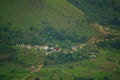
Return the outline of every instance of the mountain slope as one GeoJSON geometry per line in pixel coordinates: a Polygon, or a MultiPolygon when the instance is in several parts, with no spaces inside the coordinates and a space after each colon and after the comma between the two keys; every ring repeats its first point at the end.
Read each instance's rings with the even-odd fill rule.
{"type": "MultiPolygon", "coordinates": [[[[69,39],[74,37],[76,39],[77,37],[77,39],[85,36],[87,38],[94,36],[98,36],[98,32],[90,25],[87,15],[83,12],[77,8],[75,7],[65,0],[49,0],[51,1],[45,0],[20,0],[22,1],[16,0],[6,0],[4,1],[0,1],[0,16],[1,34],[1,41],[7,40],[13,38],[12,39],[12,41],[13,43],[18,42],[36,42],[40,43],[40,41],[46,41],[48,40],[48,36],[52,37],[53,40],[54,40],[53,38],[56,38],[56,36],[62,36],[62,38],[64,34],[64,39],[61,40],[66,40],[69,35],[71,37],[67,39],[69,40],[69,39]],[[45,32],[46,28],[46,27],[52,29],[51,30],[48,30],[48,29],[46,30],[50,31],[48,34],[45,32]],[[5,26],[8,30],[7,32],[4,28],[5,28],[5,26]],[[58,35],[54,36],[53,34],[55,34],[58,33],[58,35]],[[47,35],[49,34],[51,34],[52,35],[47,35]],[[47,37],[44,39],[42,38],[47,37]],[[53,29],[53,32],[51,31],[53,29]],[[55,30],[57,32],[54,32],[55,30]],[[7,36],[9,36],[8,37],[4,37],[7,36]],[[6,32],[6,35],[5,34],[6,32]],[[10,38],[9,37],[10,36],[10,38]]],[[[9,42],[11,40],[7,41],[9,42]]]]}
{"type": "Polygon", "coordinates": [[[99,22],[101,24],[109,26],[115,29],[119,29],[120,31],[119,25],[120,27],[120,18],[119,20],[120,14],[120,1],[118,0],[66,0],[69,2],[80,9],[81,10],[87,15],[91,18],[91,20],[99,22]]]}
{"type": "MultiPolygon", "coordinates": [[[[0,80],[118,80],[120,77],[120,49],[119,44],[120,46],[120,39],[118,30],[113,33],[111,28],[108,28],[108,26],[112,26],[118,28],[119,26],[119,10],[113,14],[114,8],[107,5],[112,1],[110,0],[69,0],[69,2],[66,0],[2,0],[0,2],[0,80]],[[91,6],[91,2],[96,4],[92,5],[91,6]],[[98,4],[102,5],[101,8],[98,4]],[[108,1],[105,4],[104,1],[108,1]],[[75,4],[79,4],[76,6],[75,4]],[[96,11],[93,13],[91,12],[96,11]],[[104,12],[101,11],[104,10],[104,12]],[[109,23],[112,22],[112,24],[109,23]]],[[[117,9],[119,9],[119,0],[113,0],[118,1],[116,5],[115,5],[117,9]]]]}

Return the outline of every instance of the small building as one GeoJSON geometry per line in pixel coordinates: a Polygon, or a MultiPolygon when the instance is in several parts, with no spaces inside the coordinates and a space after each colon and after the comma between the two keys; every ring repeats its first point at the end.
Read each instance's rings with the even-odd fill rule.
{"type": "Polygon", "coordinates": [[[45,54],[46,56],[51,55],[52,52],[46,52],[45,54]]]}
{"type": "Polygon", "coordinates": [[[39,50],[39,46],[37,45],[35,45],[35,50],[39,50]]]}
{"type": "Polygon", "coordinates": [[[50,47],[51,50],[54,50],[54,47],[50,47]]]}
{"type": "Polygon", "coordinates": [[[96,58],[96,56],[97,56],[95,52],[91,52],[93,53],[90,53],[90,58],[96,58]]]}
{"type": "Polygon", "coordinates": [[[78,51],[78,47],[76,46],[71,46],[72,50],[74,51],[78,51]]]}
{"type": "Polygon", "coordinates": [[[55,52],[61,52],[63,50],[61,48],[57,47],[58,48],[54,48],[55,52]]]}
{"type": "Polygon", "coordinates": [[[26,48],[24,43],[22,43],[21,46],[21,48],[26,48]]]}
{"type": "Polygon", "coordinates": [[[63,53],[67,53],[66,54],[70,51],[68,49],[64,49],[63,52],[63,53]]]}
{"type": "Polygon", "coordinates": [[[38,47],[40,48],[38,49],[47,51],[49,48],[49,46],[47,45],[43,45],[38,47]]]}
{"type": "Polygon", "coordinates": [[[96,58],[96,55],[90,55],[90,58],[96,58]]]}
{"type": "Polygon", "coordinates": [[[31,49],[33,47],[29,44],[25,47],[27,47],[27,49],[31,49]]]}

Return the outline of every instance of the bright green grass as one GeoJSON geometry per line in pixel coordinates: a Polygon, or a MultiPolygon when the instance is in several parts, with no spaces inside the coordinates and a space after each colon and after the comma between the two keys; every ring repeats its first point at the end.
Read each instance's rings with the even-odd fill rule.
{"type": "Polygon", "coordinates": [[[41,74],[40,78],[41,76],[44,80],[45,75],[48,80],[51,75],[55,80],[56,76],[57,78],[62,77],[66,80],[69,80],[67,79],[72,80],[74,79],[72,78],[76,76],[83,77],[87,77],[85,78],[90,77],[94,77],[94,79],[99,80],[103,80],[103,77],[108,76],[112,75],[111,74],[111,72],[103,71],[100,69],[93,67],[93,65],[82,65],[78,62],[79,63],[69,63],[65,65],[59,66],[54,65],[52,66],[45,67],[44,69],[44,66],[40,72],[41,74]],[[73,67],[73,69],[70,68],[71,64],[73,67]]]}
{"type": "Polygon", "coordinates": [[[68,31],[69,32],[73,32],[77,35],[81,37],[82,36],[87,36],[89,37],[94,36],[98,36],[98,32],[91,26],[87,19],[87,15],[83,12],[69,3],[65,0],[49,0],[51,1],[46,0],[40,1],[30,0],[22,1],[24,0],[18,1],[13,1],[8,0],[4,1],[0,1],[0,24],[5,25],[7,25],[7,23],[12,23],[11,28],[18,29],[24,31],[28,31],[28,30],[30,26],[34,26],[38,30],[46,26],[50,26],[55,27],[58,31],[62,29],[62,30],[64,29],[68,31]]]}

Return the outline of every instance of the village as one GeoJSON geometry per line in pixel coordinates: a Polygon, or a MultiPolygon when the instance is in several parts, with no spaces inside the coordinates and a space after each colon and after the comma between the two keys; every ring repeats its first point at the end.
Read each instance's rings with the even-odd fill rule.
{"type": "MultiPolygon", "coordinates": [[[[51,55],[53,53],[57,53],[61,52],[65,54],[74,54],[74,52],[76,52],[84,48],[87,44],[73,45],[75,46],[71,45],[70,48],[62,48],[58,46],[60,45],[54,44],[50,45],[46,44],[42,45],[36,45],[32,46],[31,44],[27,44],[21,43],[23,44],[16,44],[16,47],[29,50],[34,49],[36,51],[44,51],[46,56],[51,55]]],[[[89,55],[90,58],[96,58],[96,57],[98,53],[99,52],[95,53],[97,52],[90,52],[89,55]]]]}

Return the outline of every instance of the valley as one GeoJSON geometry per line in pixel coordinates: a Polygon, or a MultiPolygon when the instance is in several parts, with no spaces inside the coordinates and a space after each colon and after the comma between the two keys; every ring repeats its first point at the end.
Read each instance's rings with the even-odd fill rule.
{"type": "Polygon", "coordinates": [[[120,1],[118,0],[61,0],[5,0],[0,2],[0,80],[119,80],[120,78],[120,20],[120,1]]]}

